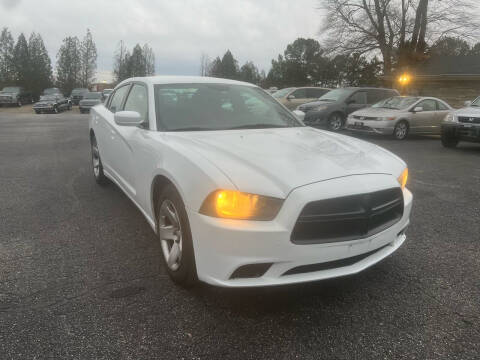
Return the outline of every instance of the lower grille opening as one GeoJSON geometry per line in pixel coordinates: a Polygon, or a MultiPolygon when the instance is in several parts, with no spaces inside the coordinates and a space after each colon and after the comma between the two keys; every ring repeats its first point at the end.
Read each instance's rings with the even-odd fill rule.
{"type": "Polygon", "coordinates": [[[383,246],[372,251],[355,256],[338,260],[320,263],[299,266],[291,269],[282,274],[282,276],[286,275],[290,275],[306,273],[339,268],[349,266],[354,264],[380,251],[391,244],[388,244],[383,246]]]}
{"type": "Polygon", "coordinates": [[[255,264],[251,264],[243,265],[238,268],[234,271],[230,277],[230,279],[247,278],[257,278],[263,276],[273,263],[257,263],[255,264]]]}

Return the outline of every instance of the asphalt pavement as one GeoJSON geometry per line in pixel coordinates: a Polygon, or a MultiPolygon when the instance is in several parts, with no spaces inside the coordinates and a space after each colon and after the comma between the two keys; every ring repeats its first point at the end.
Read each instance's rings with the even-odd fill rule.
{"type": "Polygon", "coordinates": [[[68,112],[56,115],[38,115],[0,110],[0,359],[479,359],[480,350],[480,145],[461,143],[458,149],[444,149],[436,137],[417,137],[402,142],[373,136],[367,139],[392,151],[407,161],[410,171],[409,187],[414,195],[414,205],[406,243],[390,257],[358,275],[308,284],[273,288],[229,290],[203,285],[187,291],[170,282],[160,262],[160,247],[153,232],[138,210],[114,184],[103,188],[96,185],[91,173],[87,115],[68,112]]]}

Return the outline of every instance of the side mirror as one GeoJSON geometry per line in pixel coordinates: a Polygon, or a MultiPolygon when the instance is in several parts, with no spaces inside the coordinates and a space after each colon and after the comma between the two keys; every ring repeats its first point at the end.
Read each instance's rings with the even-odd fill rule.
{"type": "Polygon", "coordinates": [[[469,107],[472,103],[472,101],[465,101],[464,104],[465,107],[469,107]]]}
{"type": "Polygon", "coordinates": [[[421,112],[423,111],[423,107],[419,106],[416,106],[413,110],[414,114],[416,112],[421,112]]]}
{"type": "Polygon", "coordinates": [[[114,120],[117,125],[124,126],[138,126],[142,124],[143,120],[138,112],[132,111],[119,111],[114,114],[114,120]]]}
{"type": "Polygon", "coordinates": [[[296,98],[295,97],[294,95],[289,95],[288,97],[287,95],[287,100],[291,100],[296,98]]]}

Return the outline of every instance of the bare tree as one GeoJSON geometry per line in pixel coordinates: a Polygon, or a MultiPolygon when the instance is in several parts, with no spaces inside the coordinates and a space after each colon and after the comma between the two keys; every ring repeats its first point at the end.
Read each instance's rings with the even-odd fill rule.
{"type": "Polygon", "coordinates": [[[465,38],[472,38],[479,32],[479,5],[477,0],[320,0],[321,7],[326,11],[326,20],[322,29],[326,39],[326,45],[329,51],[347,53],[370,53],[380,52],[383,59],[383,70],[385,74],[390,74],[394,63],[397,59],[401,62],[408,63],[414,57],[424,54],[427,43],[432,43],[446,35],[451,36],[460,35],[465,38]]]}
{"type": "Polygon", "coordinates": [[[210,60],[208,55],[207,54],[202,52],[201,54],[200,61],[200,76],[208,76],[210,64],[210,60]]]}

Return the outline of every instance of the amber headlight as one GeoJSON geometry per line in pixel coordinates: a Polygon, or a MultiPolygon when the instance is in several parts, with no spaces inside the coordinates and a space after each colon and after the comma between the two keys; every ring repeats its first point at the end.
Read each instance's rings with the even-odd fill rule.
{"type": "Polygon", "coordinates": [[[408,168],[405,168],[401,174],[397,179],[401,186],[402,190],[405,188],[408,178],[408,168]]]}
{"type": "Polygon", "coordinates": [[[208,216],[232,219],[255,220],[259,220],[266,221],[274,219],[281,207],[283,200],[281,199],[253,194],[245,193],[233,190],[216,190],[207,196],[200,209],[200,213],[208,216]]]}

